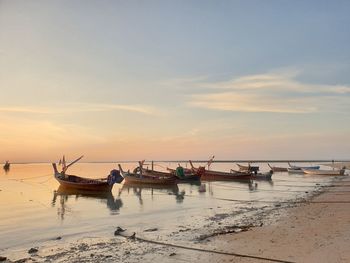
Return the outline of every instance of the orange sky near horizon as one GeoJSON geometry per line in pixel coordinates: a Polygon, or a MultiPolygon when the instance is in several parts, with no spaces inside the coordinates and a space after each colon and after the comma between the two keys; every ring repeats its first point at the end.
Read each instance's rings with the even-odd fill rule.
{"type": "Polygon", "coordinates": [[[229,1],[218,4],[213,1],[161,1],[88,1],[32,1],[0,0],[0,162],[56,162],[64,153],[70,161],[84,154],[87,161],[142,160],[168,160],[207,159],[214,155],[218,159],[275,159],[350,159],[350,56],[348,26],[350,22],[348,2],[319,4],[312,1],[289,2],[281,5],[275,1],[229,1]]]}

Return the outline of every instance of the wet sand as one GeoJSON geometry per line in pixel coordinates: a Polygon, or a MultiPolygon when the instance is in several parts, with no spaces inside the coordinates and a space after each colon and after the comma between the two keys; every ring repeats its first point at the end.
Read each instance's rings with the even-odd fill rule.
{"type": "MultiPolygon", "coordinates": [[[[311,199],[309,203],[299,204],[295,207],[279,208],[272,214],[279,217],[260,226],[249,227],[240,233],[224,234],[202,239],[194,238],[192,242],[183,243],[169,240],[164,241],[162,236],[157,234],[157,228],[151,229],[136,234],[136,238],[126,238],[134,233],[128,230],[121,233],[124,237],[118,235],[114,237],[112,233],[110,238],[85,238],[72,242],[67,242],[58,239],[39,247],[37,252],[18,251],[10,256],[8,262],[69,262],[141,262],[198,262],[267,262],[271,259],[290,262],[350,262],[350,253],[348,246],[350,239],[350,213],[349,208],[350,194],[348,190],[350,185],[350,178],[346,177],[341,180],[335,180],[334,187],[326,188],[325,192],[311,199]],[[159,242],[159,244],[141,241],[144,239],[159,242]],[[248,256],[248,257],[233,256],[235,253],[248,256]],[[177,245],[186,247],[190,249],[178,248],[177,245]],[[161,245],[162,241],[169,245],[161,245]],[[222,252],[230,254],[226,256],[222,252]],[[169,246],[171,242],[174,246],[169,246]]],[[[189,231],[189,228],[177,229],[179,233],[189,231]]]]}
{"type": "MultiPolygon", "coordinates": [[[[330,187],[322,194],[313,198],[310,203],[287,209],[287,216],[282,217],[275,223],[271,225],[255,228],[244,233],[228,235],[212,239],[210,243],[215,243],[218,248],[223,251],[238,252],[249,255],[295,262],[350,262],[350,256],[349,244],[350,238],[350,178],[348,177],[343,180],[334,182],[335,187],[330,187]]],[[[232,262],[232,257],[212,255],[206,262],[232,262]]],[[[263,262],[264,260],[251,259],[247,258],[235,258],[233,262],[263,262]]]]}

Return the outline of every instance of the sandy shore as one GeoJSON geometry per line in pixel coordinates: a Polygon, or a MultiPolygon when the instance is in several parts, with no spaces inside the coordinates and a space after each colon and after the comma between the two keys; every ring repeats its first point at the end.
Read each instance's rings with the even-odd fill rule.
{"type": "MultiPolygon", "coordinates": [[[[220,250],[225,251],[237,252],[249,255],[295,262],[350,262],[350,252],[349,248],[350,236],[350,177],[334,183],[335,187],[330,187],[322,194],[313,198],[310,203],[296,207],[287,209],[287,216],[280,218],[277,223],[268,226],[258,227],[246,232],[221,236],[211,240],[220,250]]],[[[213,255],[206,262],[231,262],[233,257],[213,255]]],[[[247,258],[234,258],[234,262],[263,262],[264,260],[251,259],[247,258]]]]}
{"type": "MultiPolygon", "coordinates": [[[[350,251],[348,247],[350,237],[350,178],[346,177],[341,180],[335,180],[334,187],[327,188],[325,192],[311,199],[309,203],[303,203],[291,208],[281,208],[283,215],[276,221],[257,227],[251,228],[247,231],[216,236],[197,242],[182,244],[173,242],[173,244],[195,249],[186,249],[179,247],[145,242],[137,238],[143,236],[147,238],[147,233],[136,233],[136,239],[118,236],[111,238],[100,239],[96,238],[86,238],[70,243],[50,244],[40,247],[37,252],[29,254],[27,250],[16,253],[8,256],[8,262],[138,262],[211,262],[273,262],[273,260],[291,262],[350,262],[350,251]],[[247,257],[234,256],[235,253],[247,255],[247,257]],[[212,251],[231,253],[227,255],[217,253],[212,251]]],[[[161,241],[162,237],[153,236],[150,240],[161,241]]],[[[132,232],[125,231],[125,236],[131,235],[132,232]]]]}

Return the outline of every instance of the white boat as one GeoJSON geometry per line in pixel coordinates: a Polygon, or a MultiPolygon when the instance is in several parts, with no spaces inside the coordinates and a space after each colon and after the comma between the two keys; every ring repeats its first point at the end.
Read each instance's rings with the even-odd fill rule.
{"type": "Polygon", "coordinates": [[[305,169],[310,170],[317,170],[321,167],[319,166],[299,166],[291,165],[288,161],[288,163],[290,167],[288,168],[287,169],[289,173],[294,173],[303,174],[305,169]]]}
{"type": "Polygon", "coordinates": [[[343,169],[329,170],[310,169],[302,169],[305,174],[316,175],[331,175],[335,176],[340,175],[344,175],[345,171],[344,167],[343,169]]]}

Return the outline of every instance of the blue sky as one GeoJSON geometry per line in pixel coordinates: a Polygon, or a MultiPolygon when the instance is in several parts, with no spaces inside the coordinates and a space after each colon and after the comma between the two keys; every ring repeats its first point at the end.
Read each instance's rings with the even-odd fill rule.
{"type": "Polygon", "coordinates": [[[350,58],[349,42],[350,5],[348,1],[72,1],[34,1],[0,0],[0,90],[3,94],[0,98],[0,159],[31,160],[50,160],[64,153],[72,155],[83,153],[91,160],[142,159],[203,159],[215,154],[219,159],[288,159],[349,158],[350,58]]]}

